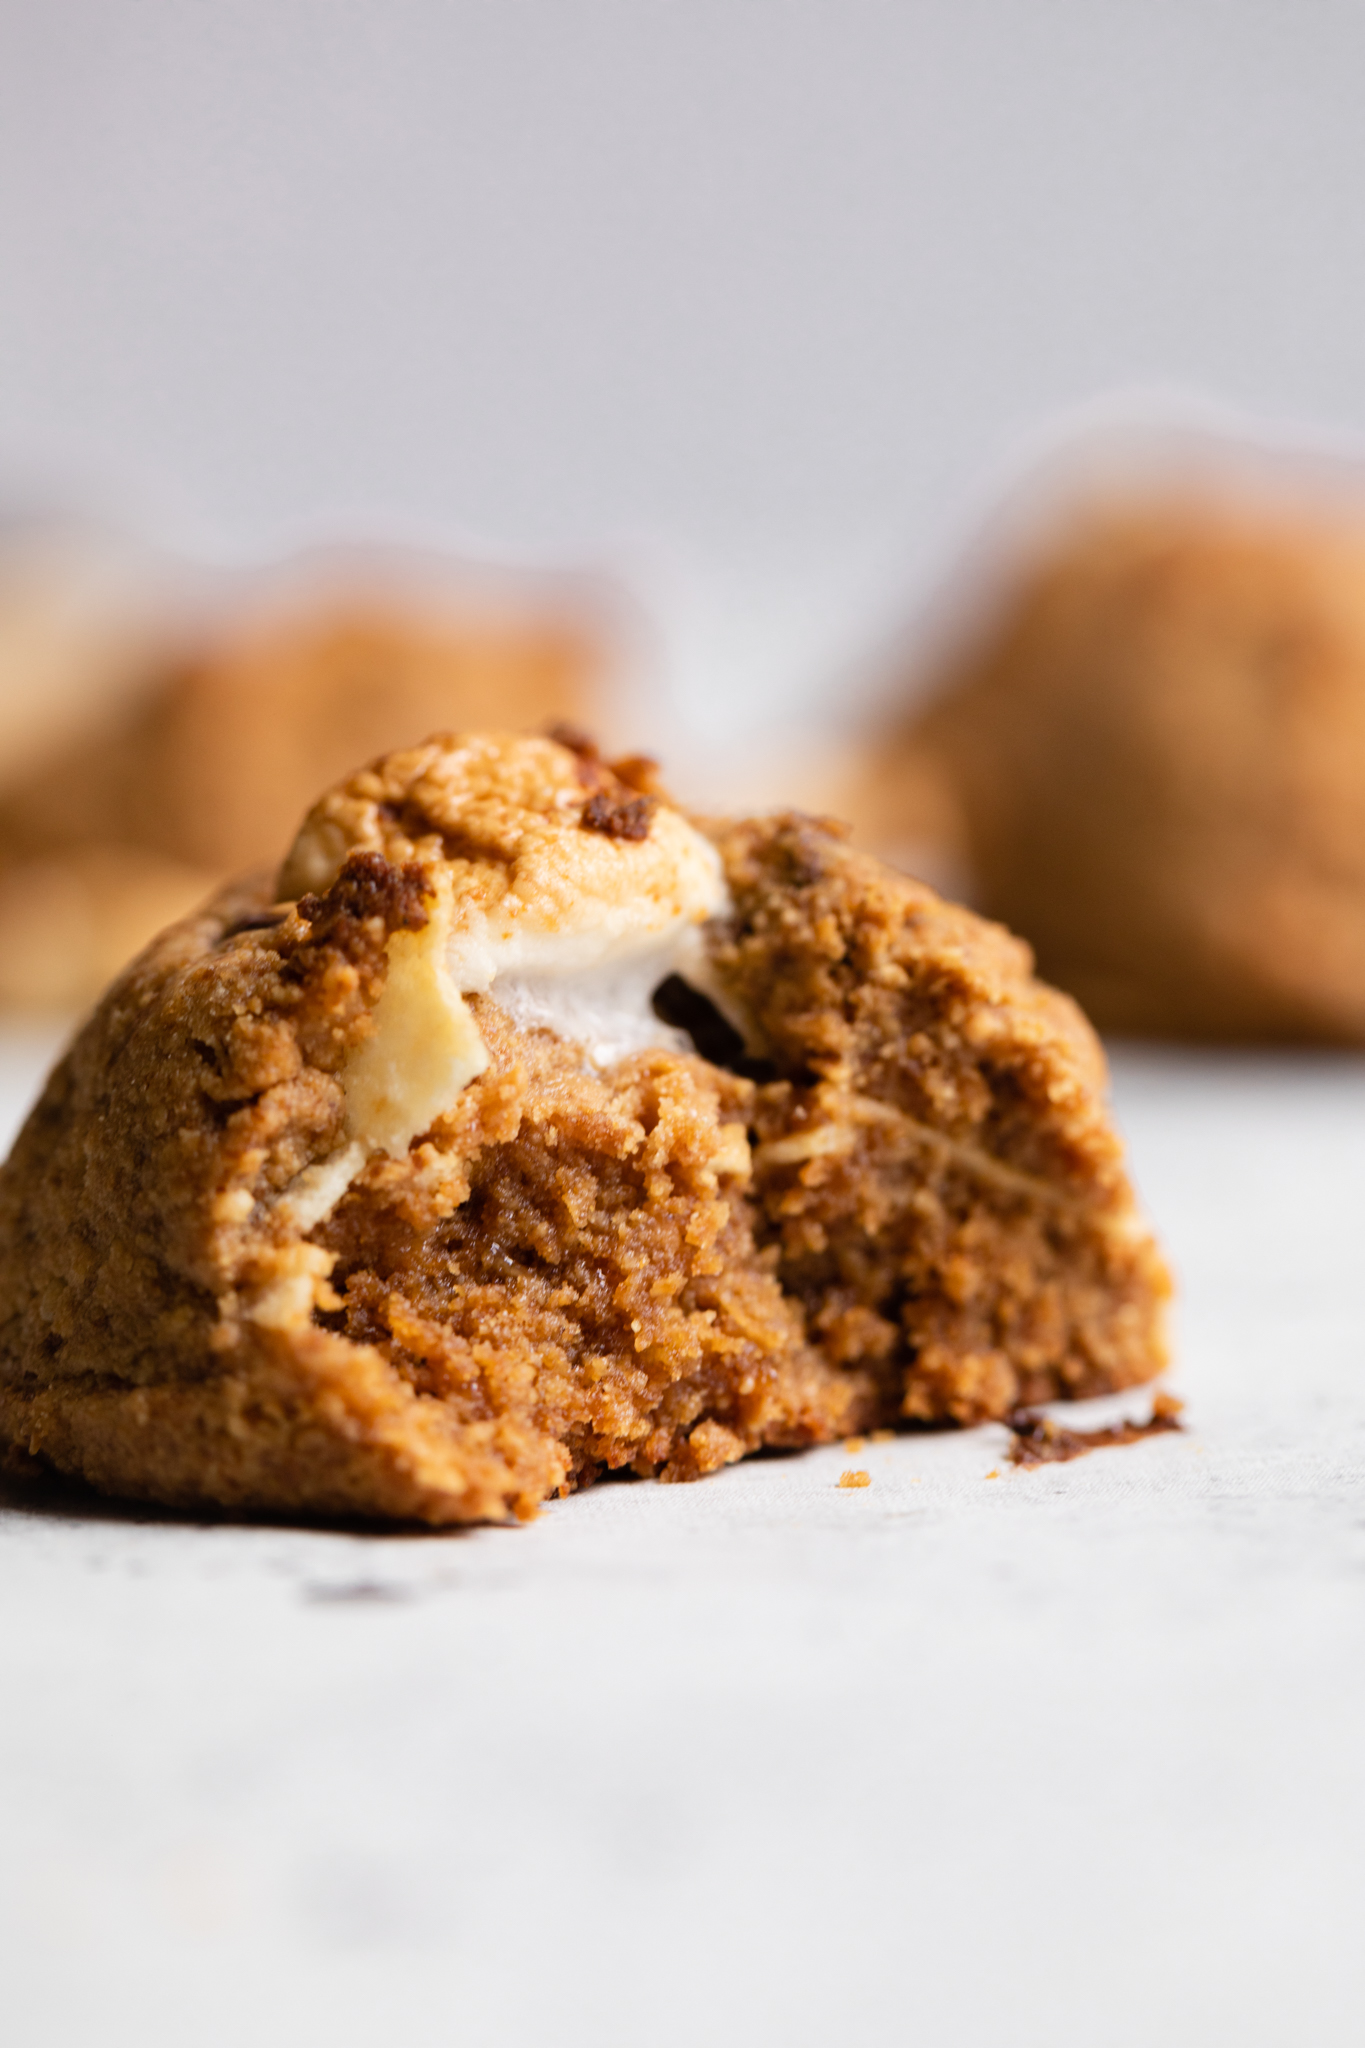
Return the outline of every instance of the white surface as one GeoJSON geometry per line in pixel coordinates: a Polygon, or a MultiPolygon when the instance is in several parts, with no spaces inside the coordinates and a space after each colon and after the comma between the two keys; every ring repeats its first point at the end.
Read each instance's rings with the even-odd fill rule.
{"type": "MultiPolygon", "coordinates": [[[[1192,1431],[1053,1469],[988,1478],[1004,1446],[997,1428],[757,1462],[687,1488],[615,1484],[549,1509],[533,1527],[417,1538],[197,1525],[78,1505],[0,1514],[0,1920],[6,2041],[25,2048],[460,2041],[1070,2044],[1353,2044],[1360,2039],[1365,1888],[1365,1318],[1359,1293],[1365,1190],[1365,1067],[1354,1061],[1123,1053],[1117,1093],[1142,1183],[1182,1274],[1181,1367],[1192,1431]],[[850,1462],[871,1471],[867,1490],[836,1487],[850,1462]]],[[[33,1046],[8,1054],[9,1102],[33,1072],[33,1046]]]]}

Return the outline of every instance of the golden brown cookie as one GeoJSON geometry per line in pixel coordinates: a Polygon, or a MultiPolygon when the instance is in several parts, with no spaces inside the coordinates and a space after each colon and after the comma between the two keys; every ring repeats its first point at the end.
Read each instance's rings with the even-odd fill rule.
{"type": "Polygon", "coordinates": [[[845,847],[837,829],[792,816],[701,831],[659,796],[647,763],[605,764],[586,740],[440,737],[355,774],[314,805],[276,883],[245,884],[164,935],[112,988],[50,1081],[0,1178],[0,1436],[14,1451],[117,1492],[182,1504],[454,1522],[504,1517],[612,1469],[690,1479],[764,1445],[802,1445],[899,1418],[976,1420],[1045,1394],[1101,1392],[1160,1371],[1165,1271],[1135,1208],[1103,1102],[1103,1060],[1075,1006],[1033,983],[1024,946],[845,847]]]}
{"type": "Polygon", "coordinates": [[[1353,514],[1174,497],[1091,514],[1061,531],[971,644],[933,680],[929,705],[891,744],[878,776],[877,835],[883,842],[923,830],[926,788],[938,793],[934,829],[967,864],[975,902],[1028,937],[1048,978],[1074,993],[1103,1030],[1222,1039],[1365,1041],[1365,520],[1353,514]]]}

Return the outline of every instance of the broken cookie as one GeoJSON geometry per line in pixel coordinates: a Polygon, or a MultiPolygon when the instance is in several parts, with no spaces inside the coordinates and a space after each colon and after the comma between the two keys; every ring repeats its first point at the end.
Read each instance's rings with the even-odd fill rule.
{"type": "Polygon", "coordinates": [[[793,816],[702,829],[660,796],[647,762],[605,763],[579,734],[445,736],[383,759],[326,793],[307,818],[278,878],[235,887],[155,942],[116,982],[53,1075],[0,1177],[0,1434],[13,1452],[121,1493],[177,1504],[455,1522],[504,1518],[614,1469],[687,1480],[764,1446],[800,1446],[895,1422],[1003,1417],[1022,1401],[1110,1390],[1160,1371],[1166,1271],[1136,1208],[1104,1104],[1102,1055],[1076,1007],[1033,981],[1026,947],[846,847],[837,828],[793,816]]]}

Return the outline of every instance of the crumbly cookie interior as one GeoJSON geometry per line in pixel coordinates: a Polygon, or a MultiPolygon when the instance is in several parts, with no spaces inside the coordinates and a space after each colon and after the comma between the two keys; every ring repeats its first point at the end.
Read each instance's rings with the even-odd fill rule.
{"type": "Polygon", "coordinates": [[[1165,1270],[1136,1209],[1104,1103],[1099,1047],[1074,1004],[1033,982],[1025,946],[846,848],[837,828],[793,815],[700,829],[657,801],[641,765],[621,774],[574,745],[445,739],[367,769],[317,807],[280,881],[236,892],[161,939],[112,990],[53,1077],[0,1180],[0,1437],[117,1492],[173,1501],[450,1521],[498,1518],[611,1471],[690,1479],[758,1448],[808,1444],[884,1423],[983,1419],[1026,1399],[1120,1387],[1161,1370],[1165,1270]],[[525,1005],[524,975],[583,981],[595,946],[600,1016],[624,973],[634,1006],[655,973],[654,1023],[623,1052],[525,1005]],[[421,1039],[420,1086],[403,1069],[421,1039]],[[397,1079],[383,1123],[385,1060],[397,1079]]]}
{"type": "Polygon", "coordinates": [[[1005,1413],[1018,1402],[1091,1394],[1151,1377],[1158,1352],[1155,1309],[1170,1286],[1124,1172],[1121,1147],[1105,1109],[1103,1056],[1074,1004],[1032,980],[1029,951],[1002,930],[943,903],[926,888],[846,849],[830,828],[793,817],[740,824],[721,834],[736,909],[714,939],[715,966],[769,1054],[773,1077],[757,1088],[752,1117],[758,1242],[777,1249],[783,1289],[802,1305],[809,1338],[831,1364],[890,1367],[901,1415],[968,1422],[1005,1413]]]}
{"type": "Polygon", "coordinates": [[[490,997],[473,1002],[493,1063],[427,1145],[404,1161],[376,1160],[311,1237],[334,1257],[329,1284],[337,1306],[316,1311],[318,1321],[356,1343],[377,1346],[406,1383],[465,1425],[510,1417],[563,1448],[562,1486],[613,1468],[672,1479],[695,1477],[762,1444],[809,1442],[867,1421],[874,1399],[867,1376],[833,1371],[804,1342],[800,1313],[774,1277],[775,1258],[758,1250],[748,1201],[750,1085],[699,1060],[662,1050],[633,1054],[602,1073],[549,1031],[520,1032],[490,997]]]}

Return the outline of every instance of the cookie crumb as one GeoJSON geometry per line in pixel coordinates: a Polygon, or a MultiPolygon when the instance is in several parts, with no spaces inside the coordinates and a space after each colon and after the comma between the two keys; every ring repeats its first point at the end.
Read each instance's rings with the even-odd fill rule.
{"type": "Polygon", "coordinates": [[[896,1432],[888,1427],[872,1431],[868,1439],[871,1443],[879,1444],[895,1441],[896,1432]]]}
{"type": "Polygon", "coordinates": [[[850,1469],[845,1470],[841,1475],[838,1482],[838,1486],[843,1489],[861,1488],[870,1485],[870,1474],[865,1470],[850,1469]]]}
{"type": "Polygon", "coordinates": [[[843,1446],[850,1454],[856,1455],[865,1448],[866,1440],[862,1435],[854,1435],[845,1439],[843,1446]]]}
{"type": "Polygon", "coordinates": [[[1004,1418],[1014,1437],[1008,1455],[1011,1463],[1022,1468],[1055,1462],[1066,1462],[1100,1448],[1127,1446],[1158,1434],[1185,1429],[1181,1417],[1185,1404],[1175,1396],[1159,1389],[1154,1396],[1151,1417],[1146,1423],[1122,1422],[1113,1426],[1087,1431],[1074,1430],[1049,1418],[1020,1407],[1004,1418]]]}
{"type": "Polygon", "coordinates": [[[583,829],[604,833],[608,837],[630,841],[642,841],[648,837],[657,802],[652,797],[641,795],[624,795],[611,790],[599,789],[585,804],[582,815],[583,829]]]}

